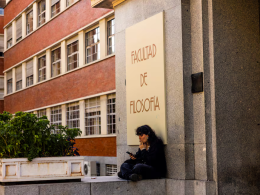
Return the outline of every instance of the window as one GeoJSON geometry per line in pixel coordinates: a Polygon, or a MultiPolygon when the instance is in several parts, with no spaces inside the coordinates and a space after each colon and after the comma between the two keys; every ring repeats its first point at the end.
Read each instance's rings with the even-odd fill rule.
{"type": "Polygon", "coordinates": [[[11,47],[12,45],[12,25],[10,25],[7,29],[7,49],[11,47]]]}
{"type": "Polygon", "coordinates": [[[74,102],[76,103],[71,103],[67,105],[67,126],[70,128],[79,128],[80,126],[80,118],[79,120],[80,115],[79,110],[79,106],[78,102],[74,102]]]}
{"type": "Polygon", "coordinates": [[[58,106],[51,108],[51,119],[50,123],[51,125],[55,125],[55,126],[56,134],[58,129],[59,129],[58,126],[61,125],[62,125],[62,113],[61,106],[58,106]]]}
{"type": "Polygon", "coordinates": [[[107,124],[108,134],[112,134],[116,133],[116,98],[115,94],[110,94],[112,95],[108,95],[107,104],[107,124]]]}
{"type": "Polygon", "coordinates": [[[100,59],[100,42],[99,44],[100,38],[99,27],[96,28],[86,33],[86,63],[89,63],[94,61],[100,59]]]}
{"type": "Polygon", "coordinates": [[[46,56],[43,56],[39,58],[38,61],[38,82],[44,81],[46,78],[46,56]]]}
{"type": "Polygon", "coordinates": [[[27,62],[26,67],[26,86],[29,87],[27,86],[33,85],[33,60],[31,60],[27,62]]]}
{"type": "Polygon", "coordinates": [[[75,0],[66,0],[66,3],[67,7],[71,5],[75,2],[77,1],[75,0]]]}
{"type": "Polygon", "coordinates": [[[114,37],[115,33],[115,19],[111,19],[113,20],[108,21],[108,31],[107,36],[108,34],[108,41],[107,39],[108,45],[108,55],[113,54],[115,51],[115,35],[114,37]]]}
{"type": "Polygon", "coordinates": [[[7,94],[13,93],[12,92],[12,70],[8,72],[7,73],[7,94]]]}
{"type": "Polygon", "coordinates": [[[22,66],[18,66],[20,67],[15,68],[16,80],[16,91],[22,89],[22,66]]]}
{"type": "Polygon", "coordinates": [[[16,20],[16,37],[17,35],[16,42],[17,42],[22,39],[22,17],[20,17],[20,18],[16,20]]]}
{"type": "Polygon", "coordinates": [[[76,41],[72,43],[67,46],[68,56],[68,63],[67,70],[69,71],[74,69],[78,67],[78,41],[76,41]]]}
{"type": "Polygon", "coordinates": [[[0,15],[4,15],[4,9],[2,8],[0,8],[0,15]]]}
{"type": "Polygon", "coordinates": [[[4,98],[4,77],[0,77],[0,99],[4,98]]]}
{"type": "Polygon", "coordinates": [[[28,34],[32,32],[33,30],[33,10],[32,10],[28,12],[26,16],[26,33],[28,34]]]}
{"type": "Polygon", "coordinates": [[[61,48],[59,48],[52,51],[52,64],[51,69],[52,73],[52,77],[56,76],[60,74],[60,70],[61,58],[61,48]]]}
{"type": "Polygon", "coordinates": [[[88,99],[85,101],[85,125],[86,135],[96,135],[101,134],[101,119],[100,102],[100,98],[98,97],[94,98],[88,99]]]}
{"type": "Polygon", "coordinates": [[[43,110],[38,110],[37,113],[37,117],[39,118],[45,116],[46,116],[46,109],[41,109],[43,110]]]}
{"type": "Polygon", "coordinates": [[[4,52],[3,54],[4,50],[4,35],[0,35],[0,57],[3,57],[4,56],[4,52]]]}
{"type": "Polygon", "coordinates": [[[60,12],[60,0],[51,0],[51,17],[53,17],[60,12]]]}
{"type": "Polygon", "coordinates": [[[38,26],[40,26],[45,23],[46,6],[46,4],[45,0],[41,0],[38,4],[38,26]]]}
{"type": "Polygon", "coordinates": [[[106,176],[112,176],[117,173],[117,165],[106,164],[106,176]]]}

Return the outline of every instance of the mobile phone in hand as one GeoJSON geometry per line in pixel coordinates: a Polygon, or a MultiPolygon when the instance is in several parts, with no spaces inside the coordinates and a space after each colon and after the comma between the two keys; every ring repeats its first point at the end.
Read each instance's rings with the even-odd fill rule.
{"type": "Polygon", "coordinates": [[[132,153],[127,151],[126,153],[130,155],[134,156],[132,153]]]}

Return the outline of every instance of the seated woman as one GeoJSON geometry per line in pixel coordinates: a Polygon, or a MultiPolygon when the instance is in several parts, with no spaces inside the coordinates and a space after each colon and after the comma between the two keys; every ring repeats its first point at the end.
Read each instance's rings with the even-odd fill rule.
{"type": "Polygon", "coordinates": [[[136,181],[143,179],[155,179],[165,177],[166,173],[166,163],[163,143],[161,139],[157,137],[155,133],[147,124],[136,129],[136,133],[139,137],[140,144],[138,152],[134,155],[130,153],[130,159],[125,161],[121,166],[120,171],[118,175],[120,178],[129,180],[136,181]]]}

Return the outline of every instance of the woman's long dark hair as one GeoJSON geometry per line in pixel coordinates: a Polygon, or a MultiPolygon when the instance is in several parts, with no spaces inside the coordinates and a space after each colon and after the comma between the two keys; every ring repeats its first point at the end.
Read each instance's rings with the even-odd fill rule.
{"type": "Polygon", "coordinates": [[[148,141],[151,146],[154,142],[155,142],[161,139],[159,138],[158,138],[154,131],[151,127],[147,125],[145,125],[138,127],[136,130],[136,135],[141,135],[145,134],[149,136],[148,141]]]}

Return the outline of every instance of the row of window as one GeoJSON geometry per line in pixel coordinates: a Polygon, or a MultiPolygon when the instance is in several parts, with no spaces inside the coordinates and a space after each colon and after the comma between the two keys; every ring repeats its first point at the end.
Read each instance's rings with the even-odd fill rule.
{"type": "MultiPolygon", "coordinates": [[[[88,32],[85,35],[85,63],[87,64],[95,61],[100,59],[100,31],[98,27],[88,32]]],[[[66,69],[69,71],[79,67],[79,40],[75,40],[67,45],[67,65],[66,69]]],[[[61,47],[57,47],[51,51],[51,62],[50,66],[51,76],[52,77],[58,76],[61,72],[61,47]]],[[[114,53],[115,49],[115,42],[114,38],[115,32],[115,20],[113,19],[107,22],[107,54],[109,55],[114,53]]],[[[37,67],[37,82],[40,82],[46,80],[46,72],[47,74],[46,68],[47,64],[46,63],[46,53],[45,55],[38,57],[37,64],[36,69],[37,67]]],[[[25,70],[26,88],[34,84],[34,70],[34,63],[32,58],[31,60],[27,61],[25,70]]],[[[15,68],[15,91],[22,89],[22,65],[15,68]]],[[[13,93],[13,75],[11,69],[7,74],[7,94],[13,93]]]]}
{"type": "MultiPolygon", "coordinates": [[[[85,131],[85,135],[101,135],[101,114],[100,97],[96,97],[85,100],[85,122],[84,120],[85,125],[85,129],[81,131],[85,131]]],[[[107,114],[107,134],[116,134],[116,99],[115,94],[111,94],[107,96],[106,110],[107,110],[106,116],[107,114]]],[[[73,102],[75,103],[70,103],[66,105],[66,125],[70,128],[80,128],[80,107],[79,102],[73,102]]],[[[50,123],[56,126],[56,130],[58,129],[58,125],[62,125],[62,106],[51,107],[50,114],[50,123]]],[[[37,116],[40,117],[46,115],[46,109],[42,109],[37,111],[37,116]]]]}
{"type": "MultiPolygon", "coordinates": [[[[37,3],[37,9],[35,10],[31,8],[25,13],[26,15],[26,35],[30,34],[34,29],[33,28],[33,24],[34,16],[33,12],[37,12],[37,25],[38,27],[42,25],[46,22],[46,9],[50,9],[51,13],[51,18],[60,13],[61,9],[61,2],[65,3],[66,2],[67,7],[71,5],[78,0],[51,0],[50,5],[50,7],[46,7],[46,0],[42,0],[37,3]]],[[[15,41],[17,42],[22,39],[22,16],[20,16],[16,21],[16,39],[15,41]]],[[[11,48],[13,41],[12,29],[12,25],[11,25],[7,27],[7,48],[11,48]]]]}

